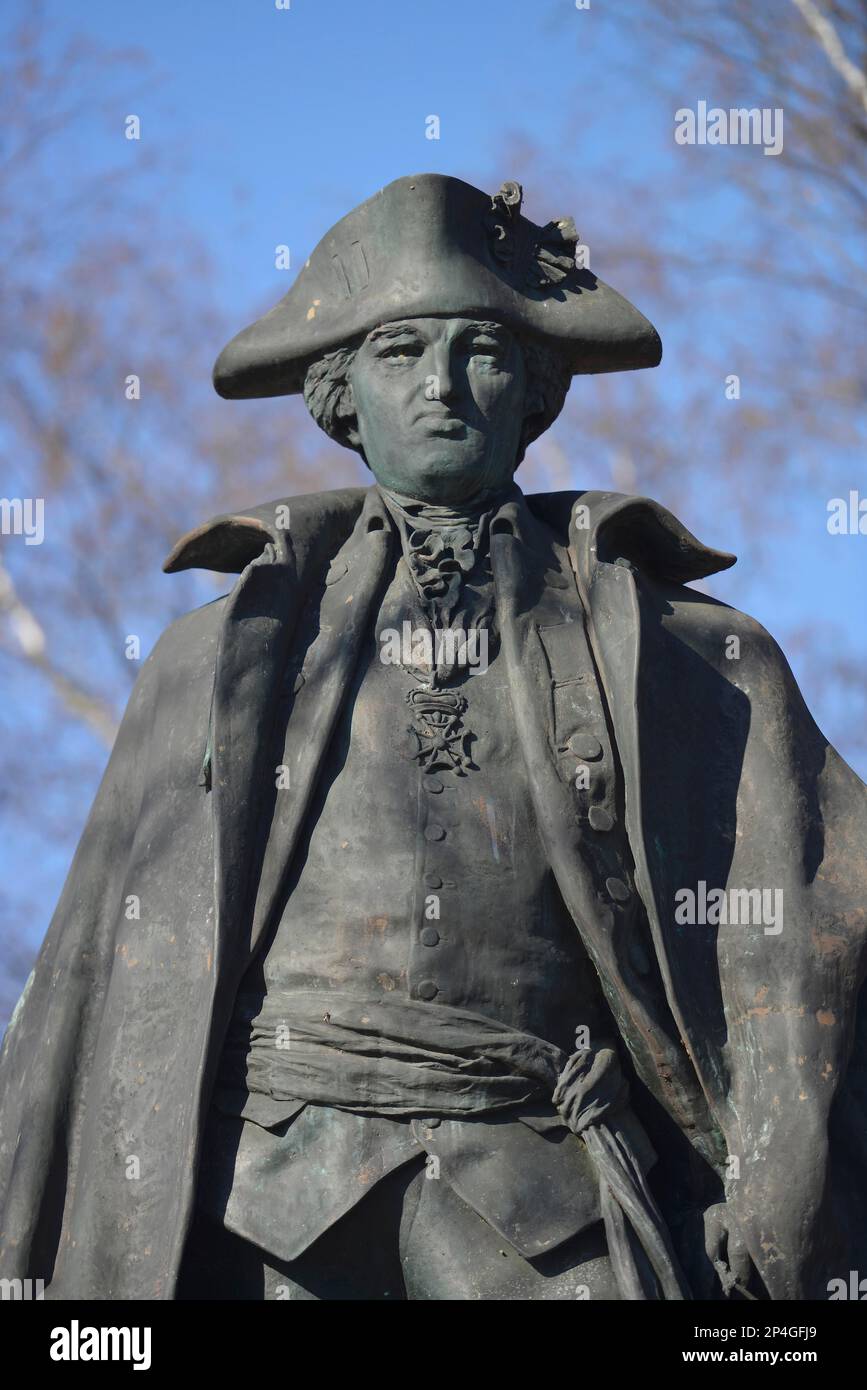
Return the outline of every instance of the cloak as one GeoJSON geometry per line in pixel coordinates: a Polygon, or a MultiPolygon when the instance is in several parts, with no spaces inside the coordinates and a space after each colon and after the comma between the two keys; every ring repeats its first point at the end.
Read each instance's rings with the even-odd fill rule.
{"type": "MultiPolygon", "coordinates": [[[[587,491],[522,498],[518,491],[491,523],[491,551],[502,643],[538,821],[553,872],[595,966],[640,1083],[723,1186],[729,1211],[771,1299],[827,1297],[827,1280],[866,1266],[867,1022],[861,1007],[867,892],[867,789],[819,733],[777,644],[756,621],[686,585],[735,561],[700,544],[669,512],[648,499],[587,491]],[[552,667],[533,620],[551,532],[568,545],[624,781],[626,826],[645,915],[642,940],[602,933],[578,856],[571,776],[551,733],[564,672],[552,667]],[[782,920],[743,923],[745,893],[782,893],[782,920]],[[692,892],[698,921],[684,921],[684,889],[692,892]],[[715,889],[727,910],[703,911],[715,889]]],[[[168,571],[198,566],[240,575],[231,593],[173,622],[143,665],[51,925],[6,1035],[0,1061],[0,1276],[44,1278],[47,1298],[172,1299],[192,1213],[203,1123],[238,985],[261,939],[287,869],[396,539],[375,487],[296,497],[216,520],[183,538],[165,564],[168,571]],[[292,643],[300,612],[337,582],[345,587],[344,616],[310,665],[292,643]],[[318,692],[290,714],[285,746],[276,716],[282,698],[308,680],[318,692]],[[290,764],[292,795],[276,796],[274,770],[281,757],[290,764]]]]}

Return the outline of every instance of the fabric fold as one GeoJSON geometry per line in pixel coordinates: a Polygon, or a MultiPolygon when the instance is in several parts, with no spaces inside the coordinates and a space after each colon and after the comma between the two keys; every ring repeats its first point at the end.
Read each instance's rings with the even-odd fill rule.
{"type": "Polygon", "coordinates": [[[650,1192],[622,1121],[636,1122],[629,1109],[629,1091],[616,1051],[607,1046],[567,1056],[555,1045],[470,1011],[411,999],[371,1000],[340,991],[293,990],[267,996],[244,1032],[241,1028],[228,1041],[225,1057],[228,1077],[255,1093],[270,1095],[275,1101],[302,1100],[358,1114],[409,1118],[485,1116],[543,1098],[551,1099],[566,1126],[583,1140],[598,1175],[602,1214],[615,1275],[624,1300],[690,1297],[663,1219],[650,1192]]]}

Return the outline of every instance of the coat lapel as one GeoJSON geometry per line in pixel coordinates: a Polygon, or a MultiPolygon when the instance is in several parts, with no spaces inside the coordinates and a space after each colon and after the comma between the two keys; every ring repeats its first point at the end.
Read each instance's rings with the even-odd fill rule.
{"type": "Polygon", "coordinates": [[[229,600],[221,634],[216,663],[210,739],[215,848],[216,952],[218,968],[225,960],[242,959],[246,948],[240,929],[246,919],[245,910],[250,893],[261,802],[259,792],[264,777],[271,740],[262,734],[272,727],[280,681],[297,615],[290,610],[297,579],[295,559],[287,534],[275,533],[257,558],[246,566],[229,600]]]}
{"type": "MultiPolygon", "coordinates": [[[[394,532],[376,488],[370,490],[352,535],[333,559],[326,579],[319,612],[319,630],[300,667],[289,668],[295,689],[280,758],[282,784],[273,796],[274,808],[264,849],[249,950],[256,949],[277,905],[316,783],[320,767],[349,688],[366,632],[372,607],[385,577],[394,532]]],[[[277,768],[267,770],[268,786],[274,789],[277,768]]]]}
{"type": "Polygon", "coordinates": [[[306,518],[289,532],[273,526],[274,505],[259,509],[260,553],[246,565],[228,601],[217,654],[208,748],[214,819],[216,924],[215,955],[218,964],[228,966],[228,979],[236,981],[251,957],[291,856],[321,761],[357,657],[372,597],[383,574],[391,536],[390,523],[375,489],[368,489],[353,532],[332,561],[324,583],[319,637],[306,656],[302,681],[290,658],[304,596],[314,590],[319,563],[334,553],[322,545],[340,522],[324,508],[320,526],[306,518]],[[281,716],[286,714],[287,674],[297,687],[284,740],[281,716]]]}
{"type": "MultiPolygon", "coordinates": [[[[678,1040],[678,1030],[658,975],[640,981],[631,963],[629,934],[606,904],[585,858],[570,786],[557,767],[558,750],[551,735],[551,683],[538,632],[539,623],[545,621],[544,542],[537,524],[524,506],[502,509],[492,526],[492,560],[497,588],[497,609],[513,701],[541,834],[562,894],[598,972],[619,1028],[629,1041],[640,1077],[683,1127],[701,1138],[712,1130],[704,1098],[693,1067],[678,1040]]],[[[632,577],[625,565],[597,565],[595,545],[589,540],[578,588],[582,604],[594,618],[587,627],[600,684],[611,714],[615,743],[625,783],[626,827],[634,868],[635,887],[650,913],[638,789],[638,751],[635,703],[639,650],[638,612],[632,577]]],[[[576,662],[582,636],[576,635],[576,662]]]]}

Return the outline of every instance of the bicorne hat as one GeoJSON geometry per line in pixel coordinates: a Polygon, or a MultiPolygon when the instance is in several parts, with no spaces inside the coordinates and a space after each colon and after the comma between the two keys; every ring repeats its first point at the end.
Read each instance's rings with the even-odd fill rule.
{"type": "Polygon", "coordinates": [[[398,178],[340,220],[316,247],[287,294],[268,313],[233,338],[220,354],[214,369],[214,384],[220,396],[236,399],[300,393],[309,364],[321,355],[351,342],[374,327],[396,319],[444,315],[489,318],[560,349],[574,374],[609,372],[656,366],[661,358],[661,340],[651,323],[628,301],[576,261],[577,234],[571,217],[537,226],[521,214],[521,185],[506,182],[493,198],[459,179],[434,173],[398,178]]]}

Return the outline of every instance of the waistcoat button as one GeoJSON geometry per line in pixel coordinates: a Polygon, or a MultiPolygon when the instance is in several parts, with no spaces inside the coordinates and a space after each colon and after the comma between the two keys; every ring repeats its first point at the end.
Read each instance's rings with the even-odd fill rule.
{"type": "Polygon", "coordinates": [[[594,806],[590,808],[588,816],[589,823],[593,829],[602,832],[610,831],[614,825],[614,818],[604,807],[598,806],[594,806]]]}
{"type": "Polygon", "coordinates": [[[568,741],[568,746],[573,755],[583,760],[592,761],[601,757],[603,750],[600,740],[593,735],[577,733],[571,736],[568,741]]]}
{"type": "Polygon", "coordinates": [[[440,935],[436,928],[428,926],[422,929],[419,938],[422,944],[427,947],[434,947],[440,942],[440,935]]]}
{"type": "Polygon", "coordinates": [[[446,835],[446,831],[443,827],[436,824],[430,824],[425,829],[424,834],[427,841],[440,841],[444,839],[446,835]]]}
{"type": "Polygon", "coordinates": [[[434,982],[429,980],[426,980],[421,982],[418,988],[418,995],[422,1000],[429,1001],[436,997],[438,993],[438,988],[434,982]]]}
{"type": "Polygon", "coordinates": [[[443,885],[443,880],[437,873],[429,872],[424,875],[425,885],[434,889],[440,889],[443,885]]]}
{"type": "Polygon", "coordinates": [[[444,790],[444,785],[442,781],[433,777],[426,777],[423,784],[425,788],[429,793],[436,794],[440,793],[444,790]]]}
{"type": "Polygon", "coordinates": [[[616,877],[607,877],[605,885],[610,896],[615,900],[620,902],[624,902],[628,900],[630,896],[629,890],[626,884],[620,879],[616,877]]]}

